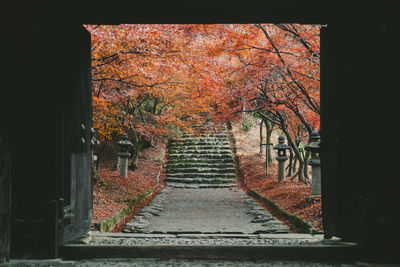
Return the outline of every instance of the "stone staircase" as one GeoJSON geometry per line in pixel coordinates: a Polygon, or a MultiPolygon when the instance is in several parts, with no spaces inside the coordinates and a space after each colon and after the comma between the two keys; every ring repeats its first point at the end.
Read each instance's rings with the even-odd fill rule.
{"type": "Polygon", "coordinates": [[[205,132],[199,137],[184,133],[181,140],[174,140],[171,142],[168,159],[166,183],[167,181],[167,186],[182,188],[220,188],[233,187],[237,186],[236,181],[236,177],[234,164],[226,130],[222,130],[217,132],[209,131],[205,132]]]}

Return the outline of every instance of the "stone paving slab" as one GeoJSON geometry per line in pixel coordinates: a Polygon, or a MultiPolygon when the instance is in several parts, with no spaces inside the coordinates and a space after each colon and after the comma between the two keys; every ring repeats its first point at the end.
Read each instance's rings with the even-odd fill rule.
{"type": "MultiPolygon", "coordinates": [[[[127,245],[131,246],[138,245],[164,245],[169,246],[174,245],[200,245],[217,246],[221,245],[228,246],[238,246],[242,245],[255,246],[265,245],[267,246],[276,245],[280,246],[307,245],[317,245],[332,244],[341,245],[344,243],[339,240],[328,241],[324,239],[323,235],[317,235],[290,233],[288,234],[157,234],[135,233],[105,233],[95,232],[90,234],[90,242],[86,243],[88,245],[127,245]]],[[[75,242],[75,244],[83,244],[80,242],[75,242]]]]}
{"type": "Polygon", "coordinates": [[[172,238],[168,237],[164,238],[149,237],[143,238],[95,238],[92,243],[88,244],[90,246],[163,246],[216,246],[214,247],[223,246],[232,246],[230,247],[244,246],[248,247],[251,246],[255,247],[264,246],[323,246],[324,244],[322,240],[312,239],[299,239],[277,238],[257,238],[257,236],[252,237],[248,236],[234,237],[226,238],[228,237],[203,237],[197,236],[185,237],[184,236],[172,238]]]}
{"type": "MultiPolygon", "coordinates": [[[[74,261],[67,261],[59,259],[55,260],[12,260],[11,265],[13,267],[49,267],[51,266],[56,267],[60,266],[65,267],[69,266],[86,267],[108,266],[125,267],[131,266],[146,267],[150,266],[165,267],[179,266],[188,267],[227,267],[238,266],[259,267],[263,266],[267,267],[272,266],[284,267],[288,266],[299,267],[308,266],[312,267],[329,266],[336,266],[340,267],[353,266],[376,266],[372,264],[356,262],[341,262],[324,261],[320,262],[310,261],[234,261],[212,260],[196,260],[174,259],[97,259],[74,261]]],[[[384,266],[397,266],[395,265],[381,265],[384,266]]]]}
{"type": "Polygon", "coordinates": [[[201,184],[203,183],[197,184],[193,184],[174,182],[169,182],[168,185],[169,187],[176,188],[189,188],[193,189],[210,188],[230,188],[237,187],[236,180],[235,183],[217,184],[201,184]]]}
{"type": "MultiPolygon", "coordinates": [[[[316,235],[296,233],[276,234],[219,234],[215,233],[209,234],[160,234],[138,233],[114,233],[93,231],[88,234],[88,237],[91,241],[96,239],[109,238],[249,238],[282,239],[300,239],[309,240],[320,241],[324,240],[324,234],[316,234],[316,235]]],[[[340,241],[335,236],[330,240],[334,240],[335,242],[340,241]]]]}
{"type": "Polygon", "coordinates": [[[195,189],[175,188],[167,187],[160,194],[155,197],[151,203],[140,211],[125,227],[123,232],[131,232],[163,234],[234,234],[288,233],[289,228],[275,218],[266,210],[257,203],[238,188],[219,188],[195,189]]]}

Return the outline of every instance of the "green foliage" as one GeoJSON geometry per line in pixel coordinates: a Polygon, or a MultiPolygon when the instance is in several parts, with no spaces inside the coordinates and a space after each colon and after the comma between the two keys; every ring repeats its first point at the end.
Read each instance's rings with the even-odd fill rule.
{"type": "Polygon", "coordinates": [[[130,199],[126,201],[130,204],[128,205],[130,206],[122,208],[117,214],[101,222],[100,227],[100,232],[110,232],[116,225],[127,217],[138,204],[144,200],[154,192],[155,188],[156,187],[151,187],[142,194],[141,194],[137,197],[134,199],[130,199]]]}
{"type": "Polygon", "coordinates": [[[178,138],[182,137],[182,136],[184,132],[181,127],[173,126],[169,126],[169,128],[172,138],[178,138]]]}
{"type": "Polygon", "coordinates": [[[241,130],[245,132],[248,132],[253,126],[253,122],[249,117],[245,116],[242,121],[242,123],[241,130]]]}
{"type": "Polygon", "coordinates": [[[255,112],[251,113],[252,116],[257,119],[262,119],[263,118],[259,113],[255,112]]]}

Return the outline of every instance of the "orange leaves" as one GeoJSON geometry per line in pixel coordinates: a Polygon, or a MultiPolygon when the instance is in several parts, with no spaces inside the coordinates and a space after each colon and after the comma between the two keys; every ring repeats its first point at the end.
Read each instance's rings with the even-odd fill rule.
{"type": "Polygon", "coordinates": [[[93,126],[97,133],[97,136],[100,142],[106,144],[111,142],[113,137],[114,136],[122,134],[124,125],[120,123],[119,118],[119,110],[117,106],[112,104],[106,100],[101,98],[93,97],[93,109],[94,113],[93,116],[94,126],[93,126]]]}
{"type": "Polygon", "coordinates": [[[280,24],[276,25],[259,24],[257,25],[234,25],[224,28],[231,33],[226,35],[229,39],[220,42],[226,46],[224,50],[230,50],[229,56],[238,58],[231,61],[231,69],[227,77],[226,81],[230,89],[224,92],[229,95],[223,98],[232,103],[228,105],[231,111],[234,106],[237,112],[225,112],[233,115],[238,114],[242,106],[266,113],[270,112],[274,113],[279,112],[289,124],[298,125],[303,125],[309,128],[318,127],[319,123],[319,25],[280,24]]]}
{"type": "Polygon", "coordinates": [[[311,25],[264,25],[242,24],[178,25],[143,24],[129,25],[122,24],[115,26],[85,26],[92,33],[93,83],[95,97],[104,99],[108,104],[94,109],[100,114],[95,116],[99,121],[97,128],[104,137],[132,127],[140,122],[139,132],[149,135],[165,134],[165,131],[155,131],[155,129],[174,127],[186,127],[199,120],[207,113],[209,117],[229,119],[237,114],[245,106],[249,109],[258,108],[289,112],[289,104],[300,110],[308,124],[318,125],[318,115],[319,99],[319,58],[309,52],[319,53],[319,27],[311,25]],[[260,100],[260,85],[264,86],[264,100],[260,100]],[[108,110],[108,121],[100,120],[108,110]],[[268,39],[262,29],[268,33],[268,39]]]}

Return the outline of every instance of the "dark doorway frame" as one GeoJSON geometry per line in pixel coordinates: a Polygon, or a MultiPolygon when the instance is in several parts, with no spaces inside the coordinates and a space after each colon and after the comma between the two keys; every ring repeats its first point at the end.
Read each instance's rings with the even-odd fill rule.
{"type": "MultiPolygon", "coordinates": [[[[362,244],[367,251],[374,251],[378,254],[395,253],[395,242],[400,237],[399,216],[393,207],[393,203],[398,203],[397,190],[399,182],[395,177],[396,169],[393,163],[400,146],[398,142],[371,146],[371,137],[365,134],[377,123],[385,126],[386,140],[397,140],[394,118],[397,110],[397,104],[391,89],[396,82],[397,69],[394,63],[399,61],[400,55],[395,45],[398,25],[393,4],[388,1],[381,1],[369,4],[344,6],[332,2],[323,7],[317,0],[306,4],[290,0],[280,3],[267,2],[261,5],[258,1],[247,1],[245,6],[233,4],[227,1],[216,4],[209,1],[193,4],[178,4],[171,2],[160,4],[156,8],[144,3],[125,4],[117,1],[114,5],[124,7],[114,14],[105,6],[56,6],[51,9],[45,6],[28,6],[13,17],[22,19],[12,25],[7,22],[5,50],[9,52],[6,62],[9,67],[7,75],[9,80],[17,81],[2,93],[1,109],[2,135],[10,137],[5,150],[11,157],[11,166],[14,172],[7,176],[13,186],[27,182],[23,156],[25,151],[39,151],[43,161],[52,161],[50,170],[39,164],[30,178],[34,177],[38,182],[29,184],[33,187],[24,190],[27,201],[43,194],[56,203],[63,189],[61,180],[65,172],[60,161],[50,155],[62,151],[61,144],[57,145],[64,131],[59,121],[60,111],[58,89],[62,87],[58,82],[61,77],[55,70],[59,61],[48,53],[59,54],[59,49],[68,51],[68,40],[62,32],[84,24],[156,23],[280,23],[328,24],[321,34],[321,144],[324,227],[327,235],[333,235],[362,244]],[[44,51],[41,46],[49,45],[43,61],[26,51],[26,43],[44,51]],[[29,118],[22,130],[19,121],[21,114],[29,118]],[[40,129],[30,137],[27,129],[40,129]],[[37,36],[48,31],[48,38],[41,39],[37,36]],[[48,75],[36,75],[35,69],[40,69],[48,75]],[[27,136],[34,142],[24,142],[27,136]],[[24,35],[16,29],[24,29],[24,35]],[[378,183],[376,177],[385,181],[378,183]],[[354,157],[354,151],[358,153],[359,157],[354,157]],[[55,111],[49,115],[48,109],[55,111]]],[[[28,249],[21,254],[31,257],[56,257],[62,242],[58,241],[62,229],[57,227],[60,214],[59,206],[47,206],[45,229],[39,240],[48,251],[42,255],[28,249]]],[[[13,205],[10,213],[27,212],[27,206],[18,212],[13,205]]],[[[33,210],[43,211],[43,207],[34,205],[28,207],[33,210]]],[[[5,211],[11,209],[6,202],[0,208],[5,211]]],[[[27,162],[32,169],[38,161],[27,162]]],[[[13,18],[5,18],[10,22],[14,22],[13,18]]]]}

